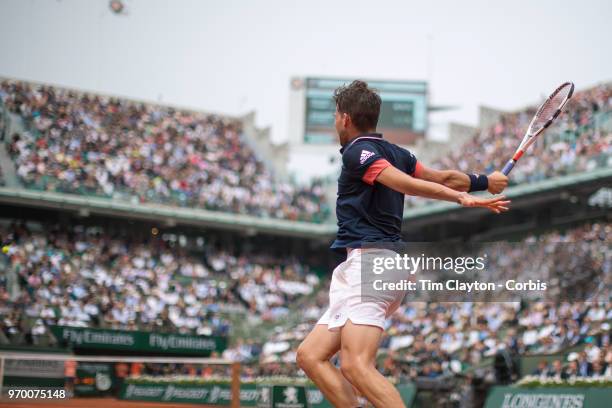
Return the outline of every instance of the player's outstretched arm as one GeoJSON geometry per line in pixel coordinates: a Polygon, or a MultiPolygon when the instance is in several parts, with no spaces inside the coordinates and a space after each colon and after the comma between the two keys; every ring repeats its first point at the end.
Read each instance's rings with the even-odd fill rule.
{"type": "Polygon", "coordinates": [[[394,190],[408,195],[412,195],[458,203],[465,207],[481,207],[486,208],[495,213],[507,212],[510,201],[501,196],[490,198],[485,198],[473,196],[465,192],[455,190],[444,185],[429,181],[419,179],[412,177],[392,166],[388,166],[377,175],[376,181],[394,190]]]}
{"type": "MultiPolygon", "coordinates": [[[[454,170],[438,170],[430,168],[420,164],[419,167],[418,178],[424,180],[443,185],[454,190],[466,192],[469,191],[471,184],[470,176],[462,172],[454,170]]],[[[508,186],[508,178],[502,173],[497,170],[486,177],[486,189],[492,194],[499,194],[508,186]]]]}

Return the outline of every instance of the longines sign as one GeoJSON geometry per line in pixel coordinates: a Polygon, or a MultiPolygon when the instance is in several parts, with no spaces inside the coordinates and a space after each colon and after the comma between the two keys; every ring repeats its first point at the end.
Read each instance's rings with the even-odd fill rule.
{"type": "Polygon", "coordinates": [[[608,388],[572,388],[574,387],[536,388],[506,387],[495,387],[490,393],[485,406],[487,408],[590,408],[607,407],[612,398],[612,389],[608,388]]]}

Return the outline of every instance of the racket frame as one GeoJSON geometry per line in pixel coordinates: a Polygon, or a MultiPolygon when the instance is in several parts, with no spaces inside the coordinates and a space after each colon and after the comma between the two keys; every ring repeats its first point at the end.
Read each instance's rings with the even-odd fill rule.
{"type": "Polygon", "coordinates": [[[540,106],[533,117],[525,134],[519,146],[512,157],[503,168],[501,172],[507,176],[513,168],[516,163],[523,155],[526,151],[535,141],[537,136],[541,134],[560,114],[567,103],[572,96],[574,91],[574,84],[570,82],[565,82],[556,89],[540,106]],[[552,117],[547,120],[542,127],[538,129],[535,133],[531,133],[533,124],[537,117],[537,114],[540,110],[550,99],[554,95],[563,87],[568,85],[570,86],[570,90],[568,94],[555,112],[552,117]]]}

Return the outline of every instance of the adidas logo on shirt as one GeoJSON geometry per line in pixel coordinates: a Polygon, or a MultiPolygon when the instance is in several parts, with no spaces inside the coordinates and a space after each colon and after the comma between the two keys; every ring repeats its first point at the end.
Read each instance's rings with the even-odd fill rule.
{"type": "Polygon", "coordinates": [[[360,164],[364,164],[366,160],[373,156],[374,156],[375,153],[366,150],[362,150],[360,158],[360,164]]]}

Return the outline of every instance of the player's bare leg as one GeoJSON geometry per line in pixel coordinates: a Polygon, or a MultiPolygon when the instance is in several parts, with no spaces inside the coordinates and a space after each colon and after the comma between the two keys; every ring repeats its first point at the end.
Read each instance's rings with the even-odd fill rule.
{"type": "Polygon", "coordinates": [[[406,408],[397,389],[376,369],[375,360],[382,332],[381,328],[373,326],[353,324],[349,319],[341,330],[341,370],[346,379],[353,385],[377,408],[406,408]]]}
{"type": "Polygon", "coordinates": [[[317,386],[331,404],[336,407],[347,408],[353,408],[359,406],[356,396],[351,385],[337,368],[331,364],[330,360],[340,349],[340,331],[333,332],[328,330],[327,325],[316,325],[300,345],[297,351],[297,363],[307,375],[317,386]]]}

